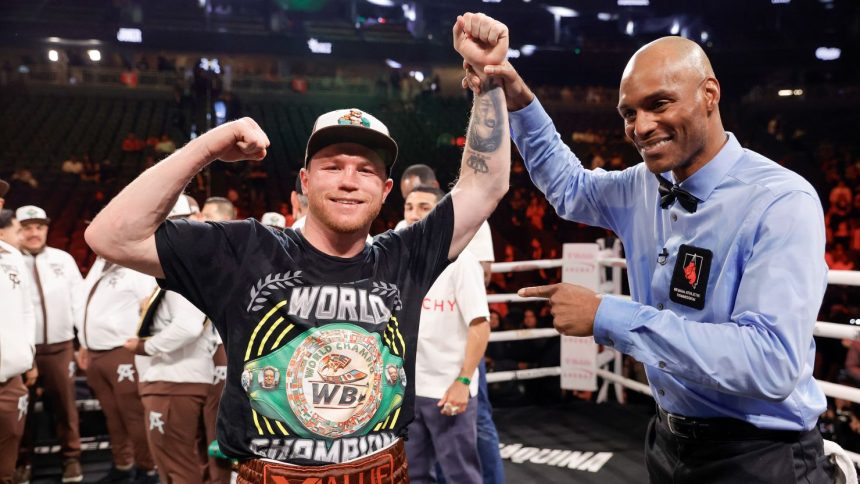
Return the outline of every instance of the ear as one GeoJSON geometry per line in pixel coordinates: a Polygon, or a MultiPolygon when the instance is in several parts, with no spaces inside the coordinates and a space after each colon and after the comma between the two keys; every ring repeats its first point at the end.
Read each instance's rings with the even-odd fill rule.
{"type": "Polygon", "coordinates": [[[302,189],[302,193],[306,195],[310,194],[308,193],[308,184],[309,172],[307,168],[302,168],[300,171],[300,177],[302,189]]]}
{"type": "Polygon", "coordinates": [[[394,185],[393,179],[389,178],[384,182],[383,193],[382,202],[384,203],[386,201],[387,197],[390,193],[394,185]]]}
{"type": "Polygon", "coordinates": [[[717,110],[720,99],[720,86],[718,80],[712,77],[707,79],[706,79],[703,85],[705,103],[707,111],[709,114],[716,110],[717,110]]]}

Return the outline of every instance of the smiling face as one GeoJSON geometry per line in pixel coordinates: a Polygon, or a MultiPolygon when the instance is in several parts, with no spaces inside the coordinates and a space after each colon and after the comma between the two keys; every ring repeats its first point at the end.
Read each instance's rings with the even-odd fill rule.
{"type": "Polygon", "coordinates": [[[658,40],[642,49],[630,60],[623,74],[620,86],[618,111],[624,121],[625,133],[639,152],[651,172],[660,173],[672,170],[686,172],[687,176],[709,161],[713,151],[708,145],[713,142],[713,129],[718,118],[712,119],[711,115],[716,111],[719,98],[719,85],[714,77],[707,59],[697,46],[689,46],[684,39],[667,38],[658,40]]]}
{"type": "Polygon", "coordinates": [[[372,149],[353,143],[340,143],[325,147],[315,154],[301,174],[302,188],[308,199],[309,216],[316,219],[329,229],[338,233],[349,233],[367,229],[379,213],[383,202],[393,187],[393,181],[387,177],[385,165],[379,156],[372,149]]]}

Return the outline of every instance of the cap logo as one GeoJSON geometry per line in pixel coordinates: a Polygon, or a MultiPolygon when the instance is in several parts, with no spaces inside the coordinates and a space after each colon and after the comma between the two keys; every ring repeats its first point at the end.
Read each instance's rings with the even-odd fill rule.
{"type": "Polygon", "coordinates": [[[360,110],[352,109],[348,112],[350,113],[345,114],[338,119],[338,125],[355,125],[370,128],[370,122],[363,114],[360,110]]]}
{"type": "Polygon", "coordinates": [[[33,208],[27,210],[27,216],[31,218],[35,218],[39,216],[39,211],[33,208]]]}

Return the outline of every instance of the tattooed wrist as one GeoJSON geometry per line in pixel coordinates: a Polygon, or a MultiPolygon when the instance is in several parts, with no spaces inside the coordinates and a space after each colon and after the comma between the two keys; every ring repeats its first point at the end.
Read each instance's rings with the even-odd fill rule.
{"type": "Polygon", "coordinates": [[[492,90],[502,88],[503,86],[502,80],[496,78],[490,77],[486,77],[488,78],[482,80],[480,87],[482,93],[488,93],[492,90]]]}

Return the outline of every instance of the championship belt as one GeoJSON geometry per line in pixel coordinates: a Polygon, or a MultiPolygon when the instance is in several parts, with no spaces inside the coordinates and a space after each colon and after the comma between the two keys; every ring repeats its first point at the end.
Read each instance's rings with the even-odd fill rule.
{"type": "Polygon", "coordinates": [[[286,423],[297,436],[304,438],[324,438],[335,439],[347,436],[362,436],[370,432],[394,429],[405,394],[406,378],[402,358],[393,355],[377,333],[372,333],[352,324],[336,323],[309,329],[272,353],[245,363],[241,383],[254,410],[262,416],[286,423]]]}

